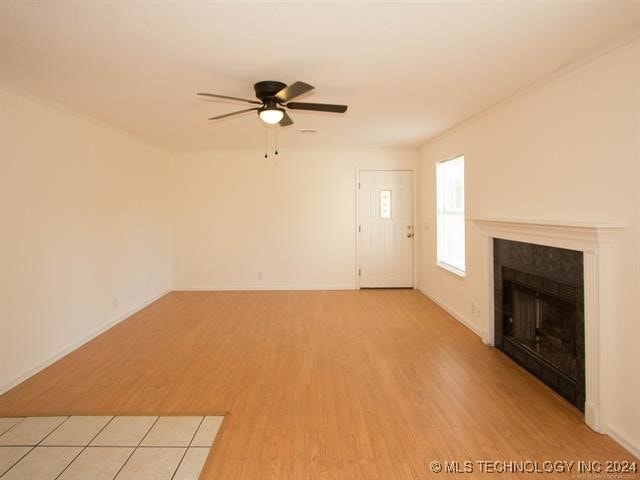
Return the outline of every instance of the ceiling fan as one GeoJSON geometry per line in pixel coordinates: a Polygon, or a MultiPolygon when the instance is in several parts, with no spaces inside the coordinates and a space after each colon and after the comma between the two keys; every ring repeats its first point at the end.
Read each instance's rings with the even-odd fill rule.
{"type": "Polygon", "coordinates": [[[209,120],[216,120],[256,110],[262,122],[272,125],[277,124],[281,126],[287,126],[294,123],[284,108],[295,110],[304,110],[339,113],[343,113],[349,108],[345,105],[314,103],[291,102],[290,100],[314,89],[314,87],[306,83],[298,81],[288,86],[284,83],[277,81],[261,81],[254,85],[255,94],[259,101],[230,96],[207,93],[197,93],[201,96],[240,101],[258,105],[258,107],[249,108],[209,118],[209,120]]]}

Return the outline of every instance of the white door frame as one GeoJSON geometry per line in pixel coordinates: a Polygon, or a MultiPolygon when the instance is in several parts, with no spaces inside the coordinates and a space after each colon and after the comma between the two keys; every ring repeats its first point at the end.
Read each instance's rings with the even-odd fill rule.
{"type": "Polygon", "coordinates": [[[418,259],[418,250],[415,246],[416,238],[419,233],[419,229],[417,223],[416,200],[417,190],[415,169],[403,168],[364,168],[356,167],[355,178],[355,195],[356,199],[355,220],[355,264],[354,279],[355,289],[361,289],[359,272],[360,268],[360,237],[359,233],[360,219],[360,172],[375,172],[379,171],[386,172],[410,172],[412,180],[412,185],[411,206],[412,210],[413,236],[411,240],[412,262],[412,275],[411,273],[412,283],[411,288],[415,289],[417,285],[418,259]]]}

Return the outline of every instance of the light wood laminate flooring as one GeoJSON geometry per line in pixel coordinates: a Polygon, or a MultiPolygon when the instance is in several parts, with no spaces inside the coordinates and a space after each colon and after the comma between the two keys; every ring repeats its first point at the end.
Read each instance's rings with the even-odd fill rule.
{"type": "MultiPolygon", "coordinates": [[[[172,292],[0,397],[0,416],[24,415],[177,414],[184,415],[227,414],[201,479],[327,479],[356,480],[436,478],[429,468],[431,461],[524,460],[635,460],[609,437],[592,432],[584,423],[581,413],[497,350],[484,345],[477,336],[420,293],[412,290],[364,290],[356,291],[244,292],[172,292]]],[[[546,474],[524,474],[521,478],[557,478],[546,474]]],[[[477,467],[464,478],[483,476],[477,467]]],[[[485,478],[501,478],[496,474],[486,474],[485,478]]]]}

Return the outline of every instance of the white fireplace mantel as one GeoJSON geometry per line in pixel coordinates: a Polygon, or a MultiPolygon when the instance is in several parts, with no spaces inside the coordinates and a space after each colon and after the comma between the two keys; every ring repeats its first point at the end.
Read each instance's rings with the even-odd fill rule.
{"type": "Polygon", "coordinates": [[[613,268],[612,245],[623,226],[603,223],[545,221],[539,220],[484,218],[471,218],[467,219],[479,228],[484,243],[482,264],[483,306],[482,333],[483,341],[489,345],[494,345],[493,239],[496,238],[569,249],[583,252],[584,277],[585,349],[585,421],[594,431],[606,433],[606,408],[602,394],[605,390],[605,377],[602,371],[605,353],[601,341],[605,334],[601,328],[601,319],[611,315],[609,300],[613,268]]]}

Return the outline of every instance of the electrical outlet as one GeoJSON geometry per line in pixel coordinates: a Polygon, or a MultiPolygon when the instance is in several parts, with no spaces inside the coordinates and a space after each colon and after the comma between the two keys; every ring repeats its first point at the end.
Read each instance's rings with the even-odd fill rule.
{"type": "Polygon", "coordinates": [[[263,273],[261,272],[257,272],[257,277],[260,281],[261,280],[263,279],[263,273]]]}

